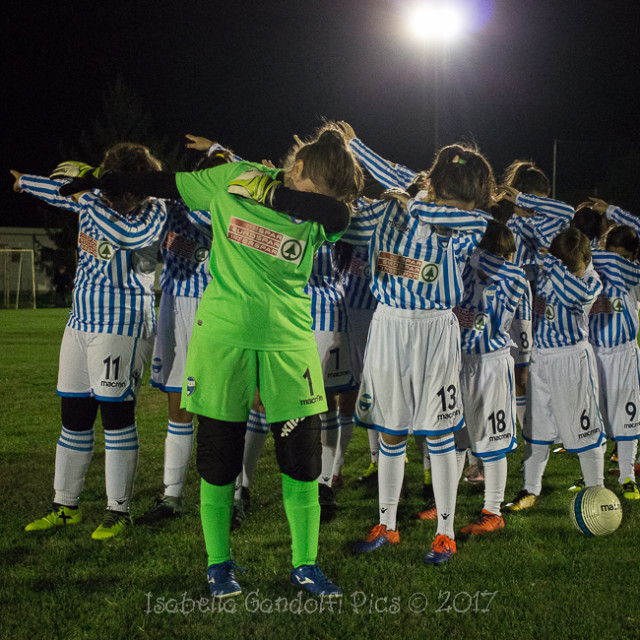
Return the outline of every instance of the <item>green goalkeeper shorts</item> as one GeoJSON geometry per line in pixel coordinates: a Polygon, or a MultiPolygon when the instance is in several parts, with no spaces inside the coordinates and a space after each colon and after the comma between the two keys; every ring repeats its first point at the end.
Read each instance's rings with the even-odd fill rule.
{"type": "Polygon", "coordinates": [[[247,421],[257,386],[266,411],[266,421],[272,423],[327,412],[326,396],[321,365],[315,340],[306,349],[291,351],[260,351],[230,346],[212,341],[210,336],[194,331],[188,350],[182,394],[182,408],[192,413],[224,421],[241,422],[247,421]]]}

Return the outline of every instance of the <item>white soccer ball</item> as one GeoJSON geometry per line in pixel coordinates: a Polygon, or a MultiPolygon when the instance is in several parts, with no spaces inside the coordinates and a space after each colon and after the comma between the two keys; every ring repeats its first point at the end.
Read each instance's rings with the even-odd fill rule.
{"type": "Polygon", "coordinates": [[[570,506],[570,513],[571,521],[576,528],[586,536],[593,536],[608,535],[614,532],[620,526],[622,519],[622,505],[615,493],[603,487],[589,487],[582,490],[574,496],[570,506]]]}

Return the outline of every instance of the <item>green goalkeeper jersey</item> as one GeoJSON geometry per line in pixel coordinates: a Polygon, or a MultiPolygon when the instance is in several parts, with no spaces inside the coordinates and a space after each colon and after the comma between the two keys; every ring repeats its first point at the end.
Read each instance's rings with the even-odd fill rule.
{"type": "Polygon", "coordinates": [[[176,186],[197,223],[207,223],[209,214],[213,235],[210,262],[211,282],[206,288],[197,313],[196,322],[209,330],[216,340],[232,346],[258,350],[291,350],[307,348],[313,339],[310,298],[303,290],[310,276],[315,252],[325,240],[334,241],[342,234],[327,235],[318,222],[296,220],[248,199],[240,198],[227,192],[228,183],[243,172],[256,168],[275,177],[278,172],[255,163],[237,162],[195,172],[176,174],[176,186]]]}

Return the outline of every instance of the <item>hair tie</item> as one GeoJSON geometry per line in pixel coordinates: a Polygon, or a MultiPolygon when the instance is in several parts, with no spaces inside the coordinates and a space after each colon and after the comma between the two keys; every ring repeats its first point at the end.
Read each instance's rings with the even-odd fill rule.
{"type": "Polygon", "coordinates": [[[215,157],[224,159],[226,158],[225,154],[221,153],[217,153],[216,152],[215,157]]]}
{"type": "Polygon", "coordinates": [[[459,156],[460,155],[456,155],[452,160],[452,163],[457,164],[466,165],[467,163],[467,161],[459,156]]]}

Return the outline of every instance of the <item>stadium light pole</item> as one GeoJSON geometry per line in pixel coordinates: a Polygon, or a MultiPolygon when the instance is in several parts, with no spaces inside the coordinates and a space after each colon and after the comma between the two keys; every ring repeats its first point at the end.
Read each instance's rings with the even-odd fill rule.
{"type": "Polygon", "coordinates": [[[439,149],[439,113],[440,93],[439,68],[446,45],[451,43],[461,36],[465,28],[465,15],[460,6],[440,0],[436,1],[426,1],[417,3],[407,9],[406,22],[409,33],[422,44],[423,58],[426,69],[427,48],[433,48],[434,52],[433,76],[434,86],[434,152],[439,149]]]}

